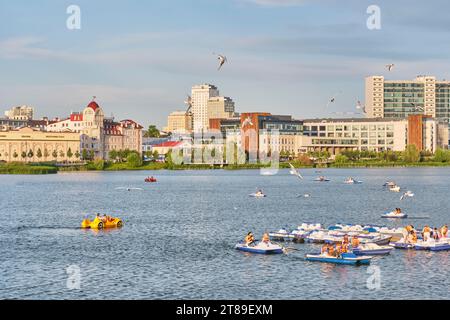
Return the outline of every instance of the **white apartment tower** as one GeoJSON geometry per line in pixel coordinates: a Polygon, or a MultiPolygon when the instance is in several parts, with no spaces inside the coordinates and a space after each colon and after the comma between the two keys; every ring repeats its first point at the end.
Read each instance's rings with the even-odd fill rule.
{"type": "Polygon", "coordinates": [[[209,126],[208,107],[208,102],[210,98],[219,96],[219,92],[217,87],[213,85],[209,84],[204,84],[198,85],[192,87],[191,97],[192,99],[192,109],[191,111],[193,115],[193,128],[194,132],[199,132],[203,130],[208,130],[209,126]]]}

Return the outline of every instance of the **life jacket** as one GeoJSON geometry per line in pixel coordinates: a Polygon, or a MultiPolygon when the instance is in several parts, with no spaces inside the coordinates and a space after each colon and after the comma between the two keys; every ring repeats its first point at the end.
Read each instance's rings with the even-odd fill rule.
{"type": "Polygon", "coordinates": [[[335,254],[335,250],[333,246],[330,246],[328,249],[328,253],[331,257],[332,256],[335,254]]]}
{"type": "Polygon", "coordinates": [[[270,241],[270,237],[266,234],[264,234],[262,240],[263,242],[267,242],[266,243],[270,241]]]}
{"type": "Polygon", "coordinates": [[[416,233],[413,233],[412,236],[412,240],[414,243],[417,242],[417,237],[416,233]]]}
{"type": "Polygon", "coordinates": [[[429,227],[424,227],[423,231],[421,232],[426,233],[428,232],[429,234],[431,232],[431,228],[429,227]]]}
{"type": "Polygon", "coordinates": [[[351,243],[352,245],[352,247],[358,247],[360,243],[359,239],[357,238],[353,238],[351,243]]]}
{"type": "Polygon", "coordinates": [[[348,244],[347,246],[346,244],[342,246],[341,249],[341,253],[347,253],[348,251],[348,244]]]}
{"type": "Polygon", "coordinates": [[[409,225],[404,228],[408,231],[408,234],[412,229],[413,228],[409,225]]]}
{"type": "Polygon", "coordinates": [[[442,237],[447,237],[448,232],[448,228],[444,226],[444,227],[441,228],[441,233],[442,237]]]}

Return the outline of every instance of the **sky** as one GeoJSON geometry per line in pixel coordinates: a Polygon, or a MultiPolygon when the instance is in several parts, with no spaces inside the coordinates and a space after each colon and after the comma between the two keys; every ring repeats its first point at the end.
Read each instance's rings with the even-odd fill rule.
{"type": "Polygon", "coordinates": [[[73,111],[81,111],[95,96],[107,115],[113,115],[118,119],[133,119],[145,126],[153,124],[163,128],[170,112],[183,109],[186,96],[194,84],[210,83],[218,86],[221,94],[233,98],[237,112],[265,111],[275,114],[290,114],[299,119],[332,116],[337,112],[356,112],[356,101],[364,99],[364,78],[370,75],[383,75],[388,79],[411,79],[418,75],[434,75],[439,79],[450,79],[450,24],[448,18],[450,3],[446,0],[413,1],[399,0],[185,0],[35,0],[0,0],[0,110],[23,104],[34,106],[37,117],[66,117],[73,111]],[[66,27],[67,7],[77,4],[81,10],[81,30],[70,30],[66,27]],[[379,5],[381,16],[381,30],[369,30],[367,8],[371,5],[379,5]],[[225,53],[229,62],[217,72],[217,59],[212,53],[225,53]],[[394,71],[388,72],[384,65],[395,63],[394,71]],[[328,101],[333,95],[337,101],[327,107],[328,101]]]}

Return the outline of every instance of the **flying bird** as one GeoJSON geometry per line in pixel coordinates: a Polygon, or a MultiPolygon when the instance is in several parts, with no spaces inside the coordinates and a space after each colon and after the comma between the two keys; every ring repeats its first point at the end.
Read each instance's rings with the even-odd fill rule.
{"type": "Polygon", "coordinates": [[[390,71],[394,68],[395,64],[390,64],[386,65],[386,67],[388,70],[389,71],[390,71]]]}
{"type": "Polygon", "coordinates": [[[414,197],[414,193],[412,191],[408,191],[406,192],[401,196],[400,200],[402,200],[406,198],[407,197],[414,197]]]}
{"type": "Polygon", "coordinates": [[[184,102],[188,107],[186,113],[187,114],[191,111],[192,107],[192,99],[190,95],[187,95],[187,98],[185,102],[184,102]]]}
{"type": "Polygon", "coordinates": [[[341,94],[342,92],[343,91],[339,91],[339,92],[333,95],[329,100],[327,104],[327,107],[328,109],[329,105],[336,102],[336,99],[337,95],[341,94]]]}
{"type": "Polygon", "coordinates": [[[248,125],[253,126],[253,123],[250,116],[246,118],[242,124],[242,128],[244,128],[248,125]]]}
{"type": "Polygon", "coordinates": [[[291,166],[290,174],[293,175],[294,175],[303,180],[303,177],[297,169],[290,163],[289,164],[290,168],[291,166]]]}
{"type": "Polygon", "coordinates": [[[213,53],[213,54],[217,55],[219,63],[218,71],[219,70],[221,70],[222,66],[228,61],[226,56],[225,56],[221,54],[217,54],[213,53]]]}
{"type": "Polygon", "coordinates": [[[424,110],[425,109],[421,106],[417,106],[415,103],[411,103],[411,105],[414,109],[414,111],[423,112],[424,110]]]}
{"type": "Polygon", "coordinates": [[[358,100],[357,103],[356,109],[361,110],[364,114],[366,113],[366,109],[365,106],[362,105],[361,101],[358,100]]]}

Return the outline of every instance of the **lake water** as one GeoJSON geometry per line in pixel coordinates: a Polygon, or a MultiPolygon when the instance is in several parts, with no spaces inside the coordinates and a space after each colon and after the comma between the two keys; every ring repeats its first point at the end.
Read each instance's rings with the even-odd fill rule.
{"type": "Polygon", "coordinates": [[[389,256],[374,259],[372,264],[380,268],[381,289],[373,290],[367,289],[368,267],[338,266],[304,261],[304,255],[319,248],[311,244],[293,244],[298,250],[285,255],[265,256],[247,254],[235,250],[233,246],[252,230],[258,238],[264,231],[277,230],[281,227],[295,228],[303,222],[319,222],[328,225],[338,222],[384,224],[397,227],[407,222],[421,228],[426,223],[438,226],[450,222],[449,188],[450,168],[416,168],[412,169],[328,169],[322,173],[332,180],[326,184],[312,181],[319,175],[314,169],[302,170],[306,180],[301,181],[284,170],[272,177],[261,176],[258,171],[211,171],[87,173],[75,173],[41,176],[0,176],[0,298],[41,299],[335,299],[450,299],[449,285],[450,252],[395,251],[389,256]],[[95,232],[81,230],[79,226],[85,213],[106,213],[123,218],[125,225],[121,230],[95,232]],[[396,222],[381,220],[380,214],[399,206],[411,216],[430,218],[396,222]],[[388,192],[381,187],[388,178],[394,180],[403,187],[416,193],[415,197],[400,202],[400,194],[388,192]],[[69,290],[67,284],[69,266],[79,266],[81,274],[81,290],[69,290]],[[261,187],[269,197],[255,200],[247,196],[261,187]],[[350,175],[362,181],[363,185],[344,185],[343,180],[350,175]],[[155,184],[144,184],[146,174],[154,174],[160,181],[155,184]],[[135,187],[144,189],[135,191],[115,190],[120,187],[135,187]],[[309,192],[312,198],[297,197],[309,192]]]}

